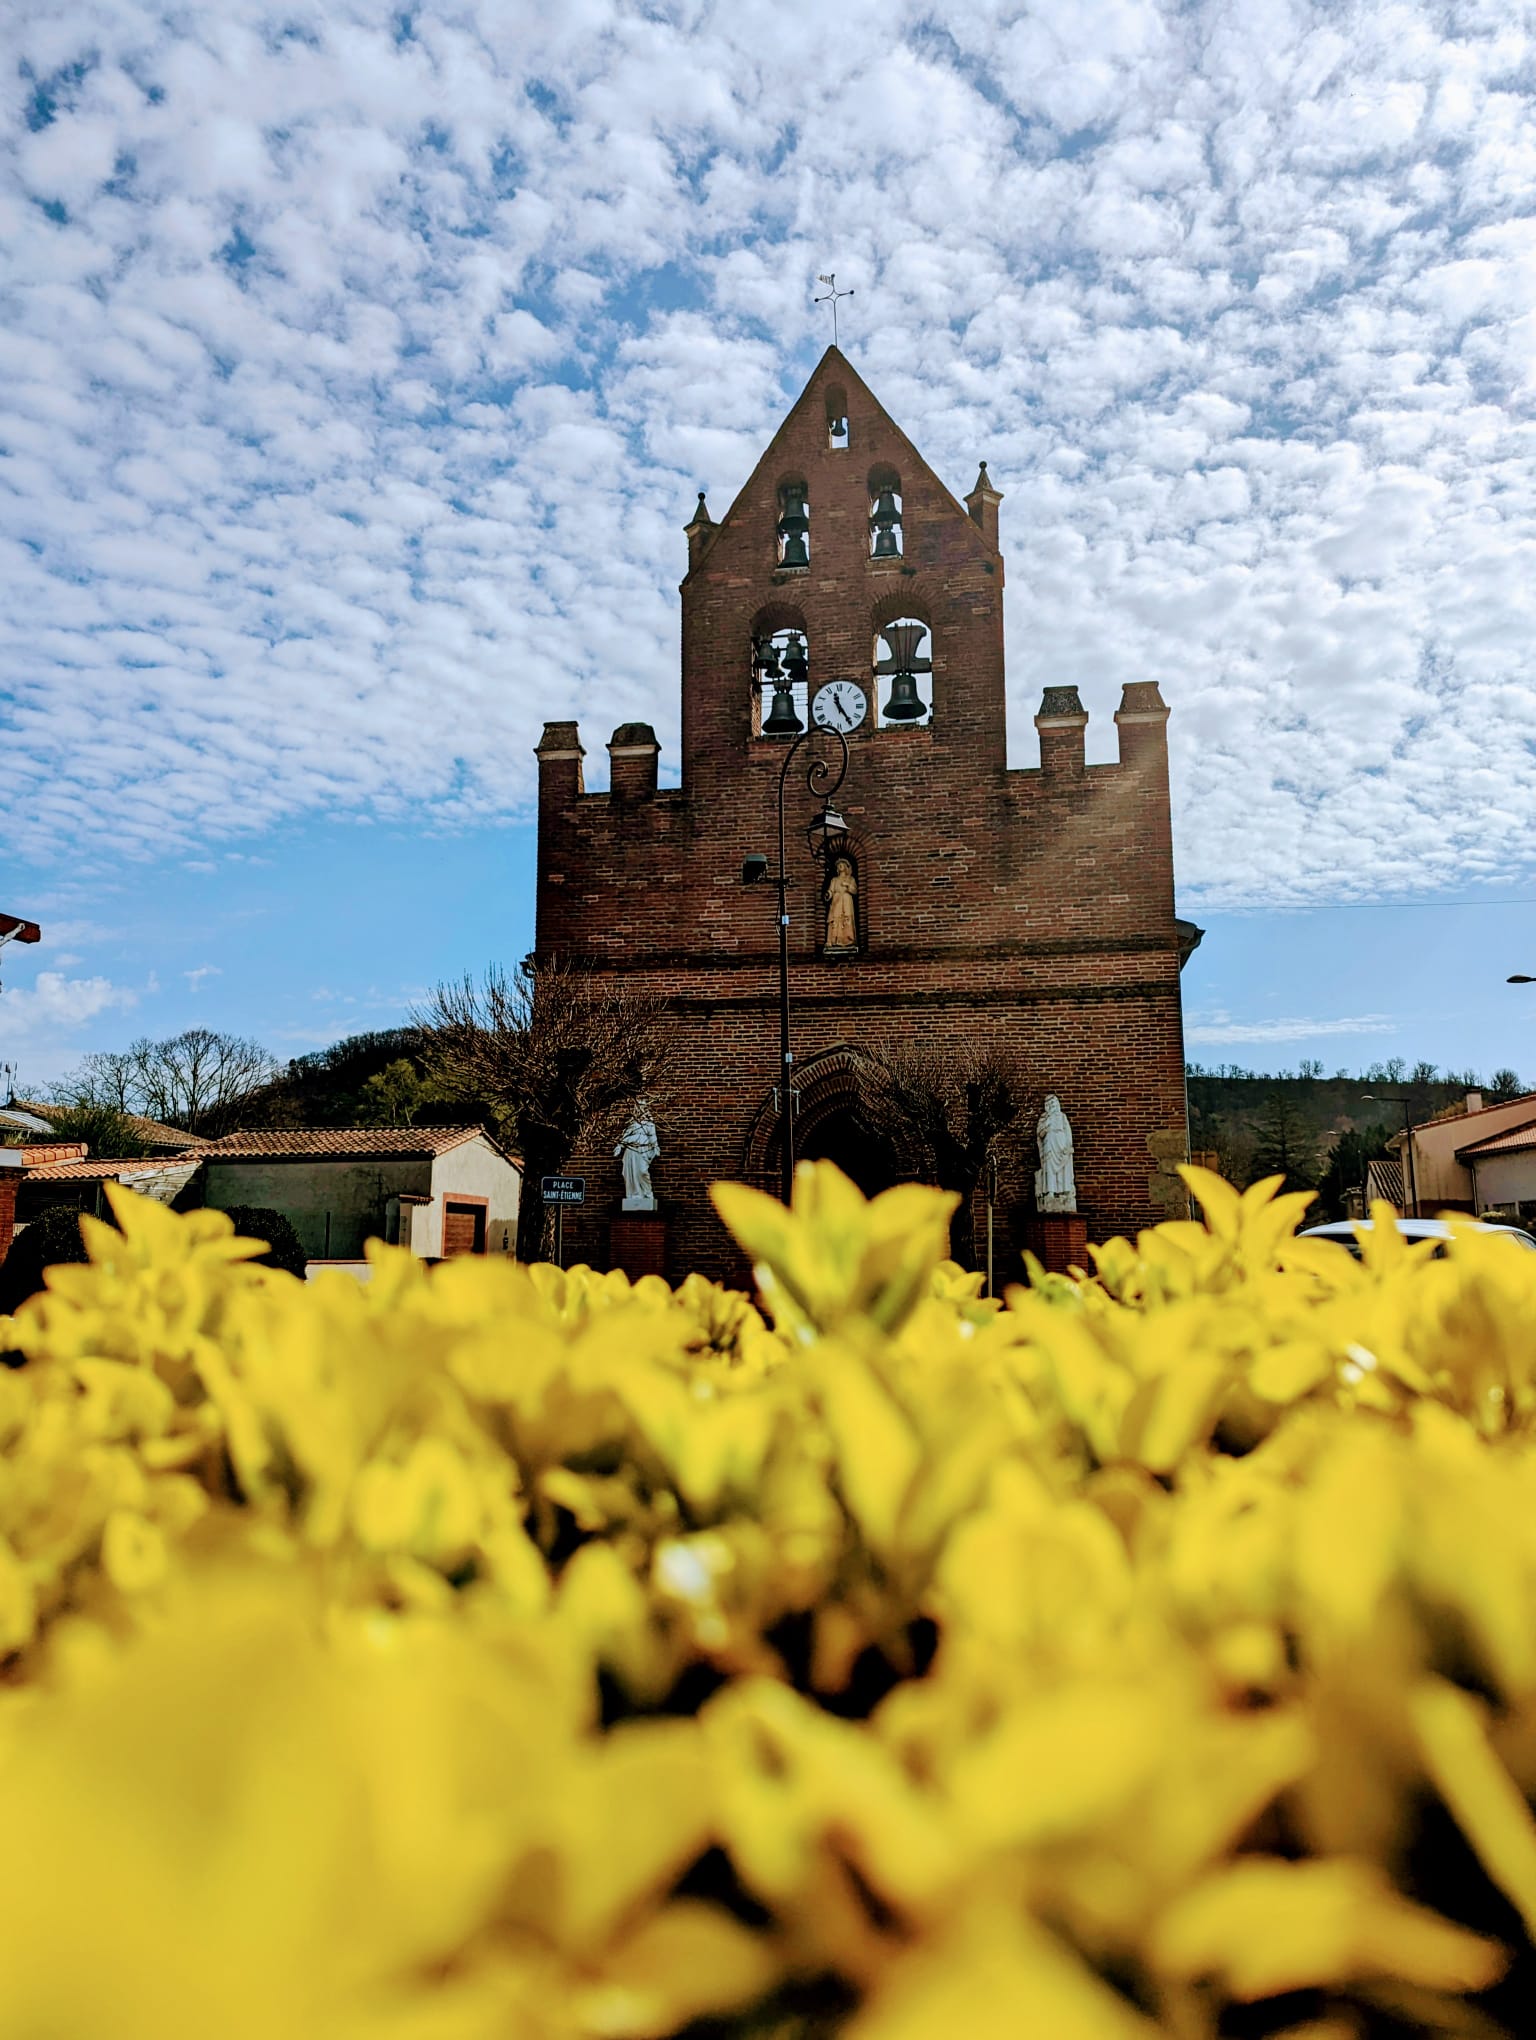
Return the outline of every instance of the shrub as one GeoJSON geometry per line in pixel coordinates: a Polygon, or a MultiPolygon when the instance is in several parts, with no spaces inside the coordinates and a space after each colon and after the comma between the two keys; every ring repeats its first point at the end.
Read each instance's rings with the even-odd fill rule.
{"type": "Polygon", "coordinates": [[[132,1116],[115,1106],[102,1101],[78,1100],[72,1103],[47,1106],[47,1118],[54,1139],[63,1142],[84,1142],[92,1159],[141,1158],[150,1152],[150,1144],[140,1124],[132,1116]]]}
{"type": "Polygon", "coordinates": [[[25,1299],[42,1289],[44,1270],[56,1264],[83,1263],[87,1258],[80,1228],[80,1214],[74,1207],[56,1206],[44,1210],[17,1233],[0,1267],[0,1315],[14,1312],[25,1299]]]}
{"type": "Polygon", "coordinates": [[[0,1382],[0,1634],[8,1849],[0,1853],[3,2032],[394,2036],[918,2040],[960,2029],[980,2040],[1529,2034],[1536,1917],[1536,1256],[1488,1235],[1460,1235],[1439,1261],[1379,1227],[1362,1258],[1291,1235],[1305,1201],[1188,1172],[1207,1215],[1098,1248],[1091,1278],[1043,1276],[998,1307],[942,1256],[953,1199],[908,1185],[868,1203],[826,1163],[801,1169],[792,1213],[744,1187],[718,1187],[718,1210],[755,1261],[763,1309],[723,1289],[468,1257],[428,1272],[402,1250],[372,1246],[373,1280],[298,1283],[252,1259],[223,1216],[112,1198],[122,1231],[84,1220],[92,1267],[67,1269],[6,1328],[32,1365],[0,1382]]]}
{"type": "Polygon", "coordinates": [[[307,1263],[307,1255],[291,1222],[280,1212],[274,1208],[237,1205],[224,1210],[238,1236],[267,1243],[267,1262],[287,1273],[303,1278],[307,1263]]]}

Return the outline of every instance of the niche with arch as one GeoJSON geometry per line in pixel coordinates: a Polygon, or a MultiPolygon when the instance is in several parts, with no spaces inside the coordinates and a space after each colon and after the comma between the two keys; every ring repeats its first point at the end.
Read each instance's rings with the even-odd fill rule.
{"type": "Polygon", "coordinates": [[[859,862],[851,843],[845,835],[827,850],[820,896],[823,919],[822,955],[830,960],[857,956],[860,952],[863,917],[861,912],[859,862]]]}
{"type": "Polygon", "coordinates": [[[803,479],[791,477],[780,483],[777,494],[778,514],[775,530],[777,563],[780,568],[790,570],[808,568],[810,561],[810,508],[808,487],[803,479]]]}
{"type": "Polygon", "coordinates": [[[877,624],[873,655],[874,699],[877,705],[877,725],[880,729],[917,727],[932,723],[934,710],[931,633],[927,621],[907,614],[877,624]]]}
{"type": "Polygon", "coordinates": [[[870,470],[867,483],[869,501],[870,557],[876,560],[901,558],[903,554],[903,513],[900,474],[889,465],[878,465],[870,470]]]}

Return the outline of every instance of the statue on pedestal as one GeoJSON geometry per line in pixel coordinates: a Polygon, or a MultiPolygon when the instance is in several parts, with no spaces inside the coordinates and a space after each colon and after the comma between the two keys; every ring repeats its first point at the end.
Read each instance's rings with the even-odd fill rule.
{"type": "Polygon", "coordinates": [[[1070,1125],[1056,1095],[1048,1094],[1037,1127],[1039,1166],[1035,1174],[1035,1197],[1037,1210],[1042,1213],[1076,1213],[1076,1202],[1072,1135],[1070,1125]]]}
{"type": "Polygon", "coordinates": [[[650,1166],[660,1154],[659,1141],[647,1100],[637,1100],[634,1116],[628,1124],[614,1153],[622,1162],[625,1192],[621,1209],[627,1211],[655,1211],[656,1201],[650,1177],[650,1166]]]}

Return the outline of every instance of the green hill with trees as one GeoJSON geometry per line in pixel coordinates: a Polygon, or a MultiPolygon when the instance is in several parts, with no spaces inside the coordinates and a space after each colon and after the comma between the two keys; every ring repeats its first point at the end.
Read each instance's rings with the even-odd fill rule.
{"type": "Polygon", "coordinates": [[[1318,1217],[1342,1217],[1346,1193],[1361,1186],[1368,1160],[1386,1154],[1386,1141],[1403,1126],[1405,1098],[1412,1121],[1419,1124],[1463,1106],[1468,1091],[1481,1091],[1485,1104],[1522,1095],[1522,1084],[1514,1070],[1502,1069],[1483,1082],[1473,1070],[1441,1072],[1434,1064],[1393,1059],[1369,1066],[1356,1076],[1341,1070],[1325,1076],[1321,1063],[1304,1061],[1297,1071],[1256,1072],[1228,1064],[1212,1068],[1192,1062],[1186,1065],[1191,1151],[1214,1159],[1219,1172],[1241,1187],[1270,1174],[1284,1175],[1287,1188],[1319,1191],[1318,1217]]]}

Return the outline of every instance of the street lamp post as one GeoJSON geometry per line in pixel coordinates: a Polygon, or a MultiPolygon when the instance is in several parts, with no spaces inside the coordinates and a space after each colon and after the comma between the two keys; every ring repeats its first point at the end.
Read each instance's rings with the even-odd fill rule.
{"type": "Polygon", "coordinates": [[[781,1200],[787,1207],[791,1200],[794,1170],[792,1085],[793,1065],[790,1022],[788,877],[786,844],[785,793],[790,766],[803,746],[814,737],[830,734],[840,747],[841,758],[834,778],[832,765],[826,757],[814,756],[806,772],[807,789],[822,800],[822,808],[808,826],[807,837],[813,858],[821,860],[832,840],[846,834],[846,823],[830,802],[846,775],[850,754],[845,735],[835,727],[817,724],[801,732],[787,750],[779,775],[777,789],[778,872],[769,874],[766,857],[756,853],[744,859],[741,873],[744,884],[762,883],[772,877],[778,891],[780,1006],[780,1063],[779,1108],[781,1200]]]}
{"type": "Polygon", "coordinates": [[[1416,1218],[1420,1215],[1417,1189],[1412,1120],[1411,1113],[1412,1099],[1404,1094],[1363,1094],[1362,1102],[1391,1102],[1400,1104],[1403,1109],[1406,1154],[1410,1195],[1411,1211],[1408,1215],[1416,1218]]]}

